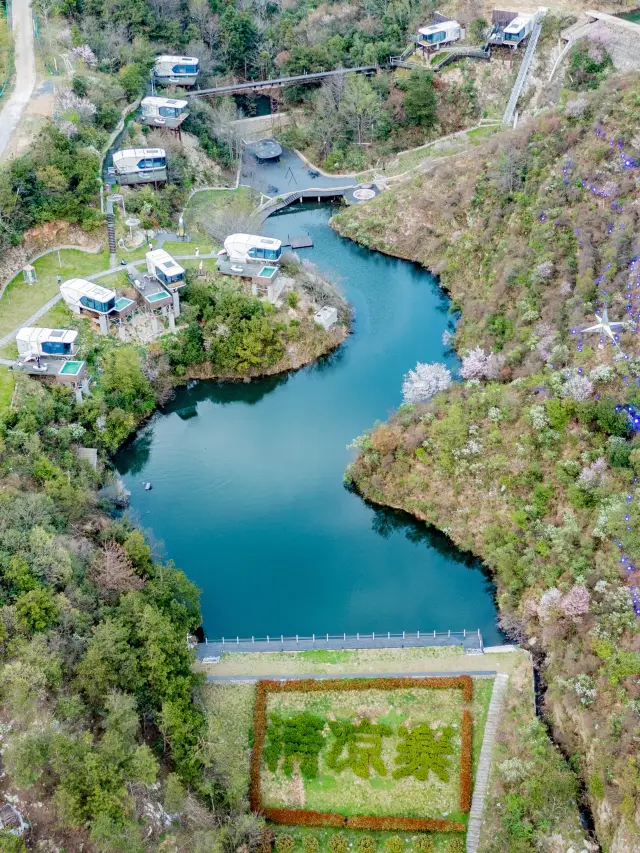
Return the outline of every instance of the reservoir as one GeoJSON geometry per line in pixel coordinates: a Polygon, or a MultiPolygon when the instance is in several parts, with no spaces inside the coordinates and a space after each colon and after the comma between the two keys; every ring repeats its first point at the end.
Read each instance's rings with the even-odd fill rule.
{"type": "Polygon", "coordinates": [[[208,638],[332,633],[481,630],[486,645],[499,642],[493,588],[477,561],[457,550],[446,537],[403,513],[372,507],[343,485],[344,471],[355,452],[346,446],[401,403],[402,376],[418,362],[444,361],[454,370],[458,359],[442,345],[443,330],[453,328],[447,299],[431,276],[417,266],[372,252],[336,235],[327,225],[332,212],[327,206],[298,205],[266,221],[263,232],[286,241],[288,235],[310,234],[315,247],[299,252],[340,285],[356,312],[353,332],[344,345],[321,362],[287,376],[239,384],[199,383],[181,390],[115,459],[131,495],[131,516],[142,525],[165,559],[171,559],[201,588],[203,625],[208,638]],[[152,482],[153,490],[144,491],[142,481],[152,482]]]}

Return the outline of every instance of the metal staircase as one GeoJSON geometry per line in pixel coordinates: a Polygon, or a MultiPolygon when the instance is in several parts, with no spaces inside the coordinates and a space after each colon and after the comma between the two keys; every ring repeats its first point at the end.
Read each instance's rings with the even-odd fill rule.
{"type": "Polygon", "coordinates": [[[545,11],[538,11],[533,29],[529,39],[523,59],[502,120],[503,125],[510,126],[513,124],[516,106],[531,66],[538,40],[540,36],[543,20],[545,15],[545,11]]]}

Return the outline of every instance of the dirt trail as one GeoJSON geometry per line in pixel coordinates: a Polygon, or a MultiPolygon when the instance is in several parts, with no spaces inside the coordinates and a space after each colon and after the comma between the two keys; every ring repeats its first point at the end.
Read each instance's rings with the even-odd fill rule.
{"type": "Polygon", "coordinates": [[[0,112],[0,159],[4,154],[34,89],[36,78],[36,74],[31,6],[30,0],[14,0],[12,6],[12,28],[15,46],[15,86],[11,95],[0,112]]]}

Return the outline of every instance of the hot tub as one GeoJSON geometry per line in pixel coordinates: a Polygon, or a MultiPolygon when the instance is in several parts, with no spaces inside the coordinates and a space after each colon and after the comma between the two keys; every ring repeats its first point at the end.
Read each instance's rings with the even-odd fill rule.
{"type": "Polygon", "coordinates": [[[59,375],[64,376],[70,376],[68,377],[76,376],[82,372],[84,365],[84,361],[67,361],[62,367],[59,372],[59,375]]]}
{"type": "Polygon", "coordinates": [[[278,267],[274,266],[265,266],[260,269],[257,275],[258,278],[273,279],[277,275],[278,271],[278,267]]]}

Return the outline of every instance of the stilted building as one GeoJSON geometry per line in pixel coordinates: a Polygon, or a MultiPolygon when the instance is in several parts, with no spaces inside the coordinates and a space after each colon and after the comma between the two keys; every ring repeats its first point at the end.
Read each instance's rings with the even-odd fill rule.
{"type": "Polygon", "coordinates": [[[199,68],[199,60],[195,57],[191,57],[172,55],[161,55],[156,58],[154,68],[154,77],[156,81],[162,85],[171,85],[185,87],[189,87],[195,85],[197,79],[199,68]]]}
{"type": "Polygon", "coordinates": [[[141,114],[140,119],[143,124],[158,127],[162,127],[170,129],[178,129],[189,114],[187,101],[157,96],[148,96],[141,101],[141,114]]]}
{"type": "Polygon", "coordinates": [[[163,182],[167,180],[167,163],[165,150],[161,148],[139,148],[135,149],[123,149],[113,154],[113,163],[118,184],[131,185],[146,183],[163,182]]]}

